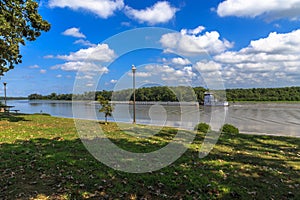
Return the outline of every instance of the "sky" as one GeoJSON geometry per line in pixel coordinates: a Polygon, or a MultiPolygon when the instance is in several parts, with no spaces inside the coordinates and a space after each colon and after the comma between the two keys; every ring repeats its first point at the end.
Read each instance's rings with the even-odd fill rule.
{"type": "MultiPolygon", "coordinates": [[[[52,26],[50,31],[45,33],[34,42],[28,42],[20,48],[23,56],[23,62],[1,77],[1,82],[7,82],[7,96],[25,96],[35,93],[46,95],[54,92],[58,94],[99,90],[115,90],[128,88],[132,86],[132,77],[131,68],[134,64],[137,69],[136,74],[137,86],[142,87],[154,85],[168,85],[172,86],[181,85],[202,86],[209,89],[224,88],[250,88],[300,86],[300,0],[291,0],[287,1],[277,0],[178,0],[162,1],[146,0],[142,1],[130,0],[40,0],[39,12],[52,26]]],[[[1,84],[0,96],[3,96],[3,84],[1,84]]]]}

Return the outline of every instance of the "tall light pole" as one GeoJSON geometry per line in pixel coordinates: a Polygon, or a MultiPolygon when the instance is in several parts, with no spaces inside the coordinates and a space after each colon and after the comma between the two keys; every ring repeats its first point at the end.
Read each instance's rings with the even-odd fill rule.
{"type": "Polygon", "coordinates": [[[133,124],[136,124],[136,105],[135,107],[136,102],[134,101],[136,101],[135,88],[135,76],[136,68],[133,64],[132,66],[133,80],[133,124]]]}
{"type": "Polygon", "coordinates": [[[4,101],[5,107],[7,105],[6,98],[6,87],[7,83],[5,82],[3,82],[4,88],[4,101]]]}

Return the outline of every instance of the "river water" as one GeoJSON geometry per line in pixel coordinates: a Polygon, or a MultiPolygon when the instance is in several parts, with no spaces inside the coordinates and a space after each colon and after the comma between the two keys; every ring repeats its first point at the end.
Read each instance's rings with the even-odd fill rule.
{"type": "MultiPolygon", "coordinates": [[[[205,122],[210,124],[214,130],[218,129],[225,123],[229,123],[234,125],[239,128],[240,132],[244,133],[255,134],[282,135],[287,136],[300,137],[300,103],[236,103],[226,107],[179,106],[155,105],[136,105],[136,119],[137,123],[164,126],[184,127],[186,125],[192,127],[196,124],[193,122],[205,122]]],[[[11,100],[6,103],[12,105],[22,113],[47,113],[53,116],[72,118],[95,119],[104,120],[104,114],[98,112],[100,105],[88,102],[74,102],[73,105],[71,101],[53,101],[47,100],[43,101],[15,100],[11,100]]],[[[109,118],[109,121],[124,122],[132,122],[133,110],[131,105],[123,104],[115,105],[115,110],[112,117],[109,118]]]]}

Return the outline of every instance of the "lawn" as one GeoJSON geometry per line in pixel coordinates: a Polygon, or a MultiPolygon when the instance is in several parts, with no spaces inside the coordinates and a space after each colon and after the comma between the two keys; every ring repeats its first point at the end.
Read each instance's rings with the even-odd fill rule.
{"type": "MultiPolygon", "coordinates": [[[[185,154],[174,163],[158,171],[140,174],[133,174],[114,170],[96,160],[85,148],[78,136],[73,120],[53,117],[44,115],[28,115],[16,114],[8,116],[0,115],[0,199],[296,199],[300,197],[300,139],[296,138],[237,134],[222,134],[217,144],[207,157],[200,159],[198,150],[204,138],[205,133],[189,133],[196,134],[196,139],[185,154]]],[[[171,128],[164,128],[157,134],[146,138],[129,135],[119,129],[115,123],[99,123],[109,139],[122,148],[135,152],[149,152],[165,146],[176,134],[178,130],[171,128]]],[[[138,126],[147,133],[152,131],[156,127],[138,126]]]]}

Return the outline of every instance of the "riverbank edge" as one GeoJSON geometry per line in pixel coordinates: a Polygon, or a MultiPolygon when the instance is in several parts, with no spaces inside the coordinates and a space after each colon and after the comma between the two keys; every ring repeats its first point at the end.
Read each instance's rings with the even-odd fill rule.
{"type": "MultiPolygon", "coordinates": [[[[41,115],[48,116],[56,118],[67,119],[72,119],[73,121],[78,120],[94,121],[104,123],[106,122],[103,120],[88,119],[82,118],[66,117],[58,116],[54,116],[47,113],[30,113],[32,114],[24,113],[11,113],[10,115],[14,116],[31,115],[41,115]]],[[[296,138],[300,138],[300,135],[292,135],[271,133],[257,132],[256,132],[243,131],[238,134],[250,135],[265,136],[283,137],[296,138]]],[[[153,124],[139,123],[136,124],[136,125],[152,127],[159,128],[168,128],[182,130],[188,131],[192,131],[190,126],[190,129],[184,129],[180,127],[171,126],[167,126],[161,125],[161,126],[153,124]]],[[[120,121],[118,122],[110,120],[108,120],[109,123],[122,124],[133,124],[130,122],[120,121]]],[[[1,114],[0,112],[0,116],[4,114],[1,114]]],[[[217,132],[219,131],[215,131],[213,132],[217,132]]]]}

